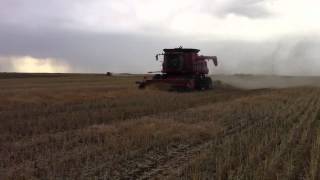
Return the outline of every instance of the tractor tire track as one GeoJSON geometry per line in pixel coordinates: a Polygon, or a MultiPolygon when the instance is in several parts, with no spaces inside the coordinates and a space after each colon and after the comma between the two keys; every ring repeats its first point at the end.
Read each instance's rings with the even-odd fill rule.
{"type": "MultiPolygon", "coordinates": [[[[183,144],[176,143],[167,145],[165,153],[163,150],[161,152],[151,147],[147,151],[142,153],[138,151],[131,153],[130,157],[123,159],[119,159],[116,164],[117,164],[117,168],[110,169],[106,164],[102,164],[85,174],[88,176],[94,175],[103,179],[111,175],[115,179],[139,179],[140,176],[146,172],[157,167],[161,164],[163,164],[171,159],[176,158],[180,154],[184,153],[188,153],[190,149],[200,146],[200,150],[202,146],[206,147],[207,141],[205,140],[200,140],[194,143],[188,144],[185,143],[183,144]]],[[[223,126],[228,126],[219,134],[223,134],[227,135],[233,133],[232,131],[236,131],[238,132],[245,127],[242,120],[235,123],[226,125],[225,123],[223,126]]],[[[197,106],[198,107],[188,108],[183,110],[177,110],[181,113],[192,111],[202,111],[208,109],[208,106],[214,106],[221,103],[217,102],[211,102],[210,104],[197,106]]],[[[177,112],[166,112],[152,115],[142,116],[142,118],[166,118],[170,119],[170,115],[171,115],[177,112]]],[[[243,96],[224,102],[220,102],[224,104],[229,101],[237,101],[247,96],[243,96]]],[[[220,141],[221,135],[219,137],[215,138],[214,142],[220,141]]],[[[254,124],[247,123],[247,125],[252,125],[254,124]]],[[[255,94],[254,95],[259,97],[259,95],[255,94]]],[[[211,142],[207,144],[212,144],[211,142]]],[[[197,151],[196,149],[193,151],[197,151]]]]}
{"type": "MultiPolygon", "coordinates": [[[[269,139],[267,132],[272,133],[272,129],[276,126],[273,125],[283,119],[283,117],[290,119],[299,118],[300,114],[304,112],[304,108],[312,104],[306,100],[303,104],[298,103],[300,107],[299,110],[301,110],[291,114],[289,109],[296,109],[296,106],[294,104],[290,104],[287,110],[284,114],[277,114],[277,116],[271,119],[259,127],[264,129],[264,131],[260,133],[262,137],[258,140],[249,136],[253,133],[249,131],[256,131],[253,129],[246,129],[243,131],[248,131],[247,135],[242,133],[245,139],[250,142],[244,147],[250,147],[249,143],[250,144],[257,144],[257,146],[253,149],[243,149],[244,153],[243,157],[244,156],[246,160],[240,163],[236,161],[232,162],[233,165],[230,165],[227,170],[229,172],[233,172],[237,174],[236,179],[253,179],[252,172],[254,172],[249,170],[255,169],[263,164],[264,159],[271,155],[273,151],[269,149],[278,145],[282,141],[278,138],[271,139],[271,141],[265,144],[266,141],[262,139],[269,139]],[[248,154],[252,150],[256,152],[252,152],[253,156],[248,154]],[[260,147],[258,151],[255,148],[260,147]]],[[[297,123],[292,122],[293,125],[297,123]]],[[[300,102],[298,98],[297,102],[300,102]]],[[[260,137],[260,135],[254,135],[260,137]]],[[[236,139],[233,143],[236,143],[236,139]]],[[[292,124],[288,122],[288,124],[292,124]]]]}
{"type": "Polygon", "coordinates": [[[292,177],[288,179],[294,178],[293,175],[294,169],[294,164],[298,164],[295,162],[291,162],[291,164],[285,164],[289,162],[284,161],[288,155],[293,154],[297,153],[300,146],[305,143],[308,127],[310,127],[314,121],[313,113],[314,111],[313,107],[315,107],[319,103],[319,99],[312,96],[309,98],[315,98],[310,100],[310,104],[304,108],[306,108],[300,116],[296,117],[296,121],[289,131],[287,141],[283,141],[277,149],[272,155],[272,159],[268,159],[270,163],[266,172],[270,172],[269,176],[272,171],[275,178],[285,178],[285,176],[292,177]]]}
{"type": "Polygon", "coordinates": [[[306,120],[305,125],[303,129],[303,131],[298,143],[297,143],[295,148],[290,153],[295,154],[293,157],[294,162],[294,166],[292,170],[288,172],[288,179],[298,179],[305,178],[307,173],[306,170],[310,168],[310,153],[312,145],[312,143],[316,138],[317,120],[317,118],[319,110],[319,101],[318,94],[313,95],[316,97],[313,106],[310,107],[310,111],[308,115],[305,119],[306,120]]]}
{"type": "MultiPolygon", "coordinates": [[[[230,138],[240,132],[244,133],[260,125],[260,122],[264,122],[264,126],[274,123],[269,119],[264,119],[264,120],[249,122],[242,125],[241,119],[237,124],[221,133],[220,133],[212,140],[202,143],[194,145],[187,146],[181,147],[183,148],[178,148],[171,150],[170,155],[164,155],[166,160],[162,160],[150,167],[143,169],[138,170],[130,176],[135,179],[161,179],[171,177],[178,177],[182,172],[194,158],[195,156],[199,155],[202,151],[207,149],[213,146],[218,146],[222,144],[226,138],[230,138]]],[[[300,107],[301,110],[294,114],[287,114],[289,118],[298,118],[301,113],[309,106],[310,101],[304,101],[307,103],[300,107]]],[[[289,105],[294,108],[294,104],[289,105]]]]}
{"type": "MultiPolygon", "coordinates": [[[[259,143],[259,151],[252,152],[253,156],[245,163],[247,165],[241,165],[235,170],[242,178],[246,179],[255,177],[254,173],[260,172],[260,174],[266,174],[264,169],[266,162],[270,160],[275,155],[274,151],[279,151],[280,144],[286,148],[290,141],[284,141],[285,138],[281,138],[280,134],[286,133],[288,128],[290,130],[289,134],[295,131],[294,127],[301,126],[304,120],[298,121],[294,121],[301,116],[302,113],[306,113],[309,114],[312,110],[307,107],[312,107],[320,101],[317,98],[314,102],[312,97],[306,98],[308,99],[303,98],[304,102],[296,103],[300,107],[292,106],[291,105],[291,109],[299,109],[299,111],[294,111],[296,112],[287,116],[287,112],[291,112],[291,110],[287,109],[286,113],[279,115],[276,119],[277,123],[285,118],[285,123],[291,127],[278,130],[282,131],[276,134],[276,136],[272,136],[271,140],[269,134],[275,134],[272,132],[273,126],[265,126],[263,133],[266,134],[262,136],[261,141],[262,142],[269,139],[270,142],[266,144],[262,143],[259,143]]],[[[264,176],[268,177],[270,173],[268,173],[264,176]]]]}
{"type": "MultiPolygon", "coordinates": [[[[143,165],[135,169],[126,175],[123,179],[162,179],[170,177],[178,177],[181,173],[189,164],[189,162],[193,160],[195,156],[199,155],[202,151],[209,148],[213,146],[218,146],[223,144],[224,140],[233,136],[240,132],[244,133],[260,125],[261,122],[265,122],[272,123],[272,121],[267,121],[271,119],[265,118],[267,119],[255,120],[250,120],[253,122],[242,123],[242,120],[238,121],[230,127],[226,127],[225,130],[217,134],[214,139],[202,143],[190,145],[182,145],[169,149],[167,153],[156,158],[151,155],[151,157],[144,158],[145,161],[150,162],[148,163],[133,162],[139,164],[143,164],[143,165]]],[[[292,104],[289,106],[293,106],[292,104]]]]}
{"type": "Polygon", "coordinates": [[[173,148],[169,148],[167,153],[158,157],[158,158],[154,156],[154,153],[151,153],[142,159],[145,162],[137,162],[135,161],[130,163],[137,164],[142,164],[142,165],[128,173],[125,177],[120,179],[142,179],[140,180],[148,179],[167,178],[171,176],[178,176],[180,173],[188,164],[193,158],[203,150],[208,148],[211,146],[215,146],[223,143],[224,138],[226,138],[236,134],[244,129],[253,127],[259,123],[257,122],[246,127],[241,125],[240,121],[236,126],[232,128],[228,128],[228,129],[216,135],[216,137],[212,140],[196,144],[190,145],[182,145],[174,146],[173,148]]]}

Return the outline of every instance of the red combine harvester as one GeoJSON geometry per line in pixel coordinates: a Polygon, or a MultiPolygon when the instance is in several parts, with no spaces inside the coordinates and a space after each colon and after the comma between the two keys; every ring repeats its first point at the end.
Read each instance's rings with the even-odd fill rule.
{"type": "Polygon", "coordinates": [[[155,74],[152,79],[148,79],[145,77],[143,81],[137,82],[140,88],[142,89],[149,85],[156,84],[168,84],[170,87],[170,89],[181,90],[197,90],[212,89],[213,85],[211,78],[206,75],[209,73],[206,60],[213,60],[214,65],[216,66],[218,65],[217,56],[209,56],[197,55],[200,50],[196,49],[186,48],[178,47],[180,48],[168,49],[163,49],[164,53],[155,55],[158,61],[160,55],[164,56],[162,65],[162,69],[161,74],[155,74]]]}

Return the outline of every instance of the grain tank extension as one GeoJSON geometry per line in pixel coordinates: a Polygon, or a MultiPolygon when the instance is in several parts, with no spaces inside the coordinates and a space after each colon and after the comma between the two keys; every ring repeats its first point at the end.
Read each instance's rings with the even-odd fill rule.
{"type": "Polygon", "coordinates": [[[219,65],[216,56],[208,56],[198,55],[200,50],[196,49],[186,48],[178,47],[180,48],[168,49],[163,49],[164,53],[158,54],[155,56],[158,61],[159,56],[163,56],[162,70],[160,74],[155,74],[152,78],[148,79],[146,78],[142,81],[136,82],[139,84],[139,88],[143,89],[147,86],[153,84],[158,84],[163,83],[169,85],[171,89],[182,90],[195,90],[212,89],[213,85],[211,78],[207,76],[209,70],[207,64],[207,60],[212,60],[215,66],[219,65]]]}

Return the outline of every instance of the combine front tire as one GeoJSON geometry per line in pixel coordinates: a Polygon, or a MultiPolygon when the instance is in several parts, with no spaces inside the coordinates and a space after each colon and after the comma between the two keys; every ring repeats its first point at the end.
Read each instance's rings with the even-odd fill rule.
{"type": "Polygon", "coordinates": [[[152,79],[157,80],[158,80],[162,79],[162,75],[160,74],[155,74],[152,79]]]}
{"type": "Polygon", "coordinates": [[[206,89],[212,89],[213,87],[213,83],[211,78],[209,77],[207,77],[203,80],[205,80],[205,85],[206,89]]]}
{"type": "Polygon", "coordinates": [[[138,88],[141,89],[145,89],[145,84],[139,84],[138,88]]]}

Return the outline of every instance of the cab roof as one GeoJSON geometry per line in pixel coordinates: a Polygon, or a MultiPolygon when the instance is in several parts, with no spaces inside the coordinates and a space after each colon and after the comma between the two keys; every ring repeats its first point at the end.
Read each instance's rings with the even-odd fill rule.
{"type": "Polygon", "coordinates": [[[201,50],[198,49],[188,48],[175,48],[171,49],[163,49],[164,52],[167,53],[179,52],[188,53],[197,53],[201,50]]]}

